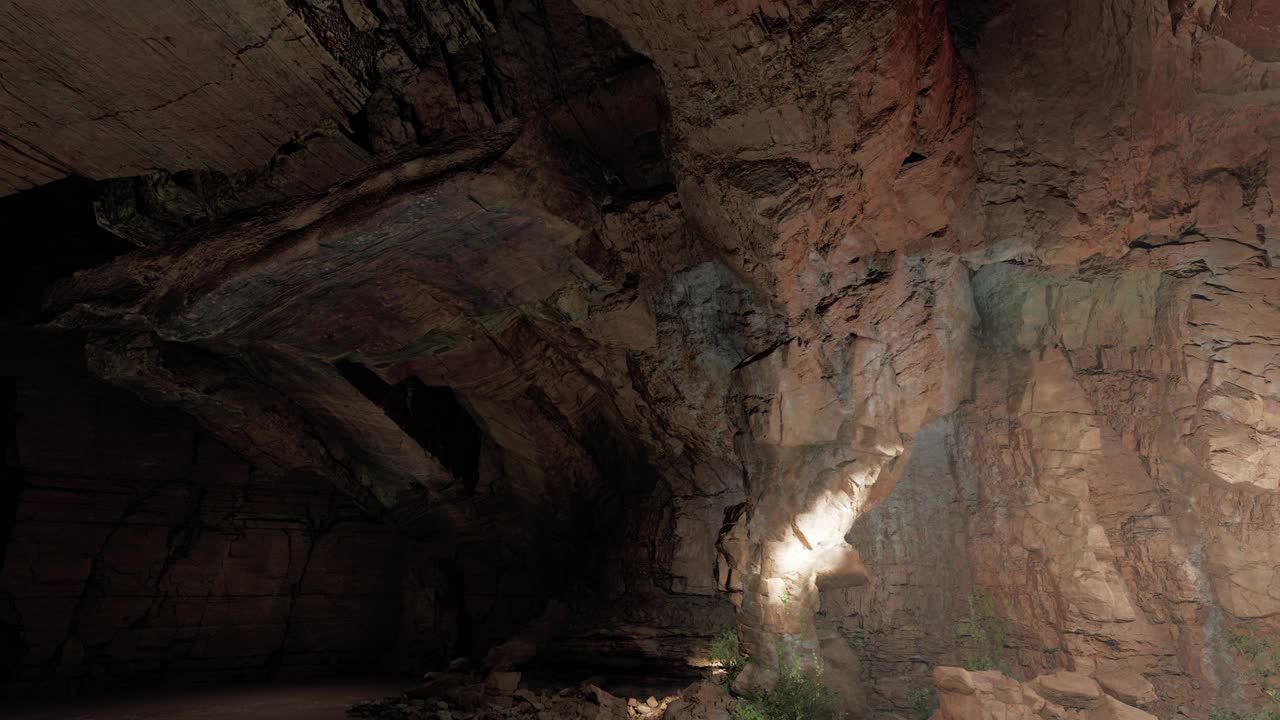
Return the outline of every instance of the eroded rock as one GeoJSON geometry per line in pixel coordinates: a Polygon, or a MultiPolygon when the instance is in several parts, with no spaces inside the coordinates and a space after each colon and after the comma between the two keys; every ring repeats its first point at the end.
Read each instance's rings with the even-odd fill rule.
{"type": "Polygon", "coordinates": [[[1089,676],[1071,672],[1059,672],[1040,676],[1029,682],[1023,683],[995,671],[972,672],[952,667],[938,667],[933,670],[933,681],[937,692],[940,720],[971,720],[975,718],[993,718],[1075,720],[1148,720],[1154,716],[1108,695],[1103,695],[1097,682],[1089,676]]]}
{"type": "MultiPolygon", "coordinates": [[[[77,6],[5,9],[9,75],[0,193],[74,173],[105,180],[97,220],[141,249],[60,282],[44,296],[49,329],[84,333],[93,371],[153,402],[181,409],[270,473],[319,475],[418,539],[476,615],[472,652],[509,673],[545,653],[570,652],[694,663],[731,614],[751,663],[738,680],[742,688],[769,688],[781,661],[839,667],[847,710],[900,711],[929,664],[960,662],[969,649],[954,631],[971,589],[987,588],[1012,629],[998,652],[1020,678],[948,671],[936,676],[948,718],[998,708],[1007,713],[1200,713],[1241,693],[1230,633],[1280,612],[1274,560],[1280,550],[1280,232],[1273,217],[1279,99],[1264,4],[1068,1],[711,2],[594,0],[496,3],[288,3],[213,3],[216,31],[187,12],[133,14],[111,43],[77,6]],[[475,428],[462,461],[429,440],[429,417],[447,416],[475,428]],[[202,47],[188,68],[131,52],[168,37],[202,47]],[[59,37],[77,38],[70,65],[133,71],[61,78],[59,37]],[[557,599],[573,607],[552,630],[521,634],[557,599]]],[[[697,691],[668,708],[700,708],[697,691]]]]}

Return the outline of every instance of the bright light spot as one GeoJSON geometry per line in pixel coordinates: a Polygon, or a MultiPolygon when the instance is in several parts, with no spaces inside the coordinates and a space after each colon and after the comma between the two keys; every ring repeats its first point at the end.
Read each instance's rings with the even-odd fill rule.
{"type": "Polygon", "coordinates": [[[813,553],[807,549],[797,539],[793,538],[785,542],[772,544],[773,556],[773,566],[776,572],[785,575],[805,575],[813,563],[813,553]]]}
{"type": "MultiPolygon", "coordinates": [[[[847,473],[843,487],[816,492],[811,498],[808,509],[796,515],[793,524],[800,534],[790,533],[785,540],[766,544],[767,565],[766,574],[776,577],[808,577],[820,569],[818,565],[831,564],[832,553],[846,546],[845,536],[858,516],[881,470],[881,465],[856,467],[847,473]]],[[[770,602],[781,602],[781,597],[772,597],[774,588],[770,587],[770,602]]]]}

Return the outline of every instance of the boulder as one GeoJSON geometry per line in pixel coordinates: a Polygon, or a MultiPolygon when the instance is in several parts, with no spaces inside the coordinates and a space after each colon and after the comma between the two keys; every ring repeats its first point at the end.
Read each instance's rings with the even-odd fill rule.
{"type": "Polygon", "coordinates": [[[1107,697],[1104,702],[1101,711],[1095,712],[1090,720],[1127,720],[1158,720],[1157,717],[1140,709],[1122,702],[1113,697],[1107,697]]]}
{"type": "Polygon", "coordinates": [[[1113,672],[1099,673],[1094,675],[1102,689],[1109,695],[1127,704],[1138,706],[1145,706],[1155,702],[1157,698],[1153,685],[1143,676],[1134,672],[1113,672]]]}
{"type": "Polygon", "coordinates": [[[733,701],[724,688],[708,682],[698,682],[689,686],[667,705],[662,720],[729,720],[733,701]]]}
{"type": "Polygon", "coordinates": [[[971,720],[995,718],[1002,720],[1155,720],[1153,715],[1102,693],[1101,688],[1094,679],[1082,674],[1064,671],[1041,676],[1025,684],[997,672],[970,672],[954,667],[936,667],[932,673],[940,708],[932,720],[971,720]]]}
{"type": "Polygon", "coordinates": [[[1039,676],[1034,682],[1039,692],[1045,699],[1071,709],[1090,709],[1098,707],[1103,701],[1103,693],[1098,683],[1091,677],[1078,673],[1065,671],[1039,676]]]}
{"type": "Polygon", "coordinates": [[[939,692],[966,695],[972,695],[976,690],[969,672],[963,668],[938,666],[933,670],[933,681],[939,692]]]}

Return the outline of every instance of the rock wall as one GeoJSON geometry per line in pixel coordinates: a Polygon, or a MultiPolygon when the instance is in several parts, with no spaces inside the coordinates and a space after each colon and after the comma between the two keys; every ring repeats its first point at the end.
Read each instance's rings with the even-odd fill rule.
{"type": "Polygon", "coordinates": [[[1081,673],[1059,672],[1040,676],[1028,682],[1020,682],[996,671],[970,672],[954,667],[937,667],[932,676],[938,690],[938,713],[933,716],[945,720],[965,720],[983,717],[1002,717],[1010,720],[1040,718],[1048,720],[1153,720],[1157,717],[1128,703],[1150,703],[1155,697],[1150,685],[1140,676],[1118,674],[1102,676],[1097,680],[1081,673]]]}
{"type": "Polygon", "coordinates": [[[179,413],[146,407],[132,397],[74,372],[75,358],[43,351],[31,338],[23,338],[29,357],[16,368],[9,357],[2,373],[12,391],[4,414],[17,418],[7,450],[0,597],[3,691],[13,694],[114,690],[131,685],[361,672],[382,666],[396,633],[403,546],[394,530],[372,521],[326,481],[312,477],[280,478],[262,474],[179,413]]]}
{"type": "MultiPolygon", "coordinates": [[[[302,38],[286,55],[304,78],[330,71],[346,94],[306,109],[336,124],[341,140],[311,127],[271,157],[283,124],[320,122],[311,114],[236,125],[257,135],[250,159],[203,152],[217,129],[193,124],[185,137],[111,161],[78,152],[83,139],[182,123],[192,111],[177,101],[48,136],[44,157],[30,181],[12,171],[32,156],[18,146],[3,153],[7,190],[75,170],[101,179],[164,168],[99,186],[96,222],[138,248],[42,288],[28,321],[53,332],[83,333],[92,372],[155,403],[180,409],[254,465],[272,474],[318,476],[413,538],[424,587],[448,583],[448,602],[409,584],[404,600],[453,630],[405,624],[410,646],[464,648],[506,668],[537,657],[698,663],[707,638],[732,616],[753,661],[739,690],[770,686],[779,660],[826,664],[850,711],[904,712],[933,664],[960,663],[972,649],[954,633],[971,589],[988,588],[1014,627],[1003,653],[1018,681],[984,681],[983,692],[1013,693],[1034,676],[1139,674],[1155,688],[1146,710],[1195,717],[1257,701],[1228,638],[1242,627],[1273,633],[1280,449],[1280,279],[1272,168],[1280,133],[1273,13],[1261,2],[1130,0],[875,0],[443,2],[257,2],[223,8],[272,46],[271,26],[302,38]],[[289,164],[317,156],[331,161],[324,173],[289,164]],[[188,155],[211,166],[182,173],[188,155]]],[[[25,106],[75,118],[84,102],[28,89],[25,106]]],[[[213,49],[207,67],[236,66],[238,53],[213,49]]],[[[174,37],[192,36],[191,17],[172,17],[174,37]]]]}
{"type": "Polygon", "coordinates": [[[1255,708],[1260,700],[1229,640],[1237,632],[1275,633],[1270,600],[1274,564],[1262,559],[1277,540],[1273,512],[1278,276],[1269,156],[1274,150],[1275,94],[1261,78],[1271,67],[1222,39],[1226,18],[1166,15],[1164,6],[1014,4],[996,13],[959,2],[952,11],[986,29],[969,50],[979,87],[975,142],[983,249],[966,256],[972,300],[979,316],[972,388],[956,412],[916,435],[911,459],[894,496],[861,520],[849,537],[868,565],[869,586],[824,600],[838,628],[865,645],[873,706],[906,709],[911,689],[926,686],[927,663],[960,663],[967,650],[954,631],[971,588],[989,588],[1014,625],[1007,652],[1019,678],[1064,668],[1090,674],[1141,673],[1154,684],[1159,698],[1144,707],[1160,716],[1205,717],[1211,708],[1255,708]],[[1134,20],[1117,29],[1142,39],[1097,50],[1121,54],[1107,62],[1074,55],[1098,44],[1098,11],[1134,20]],[[1096,96],[1098,83],[1120,89],[1110,104],[1083,109],[1071,99],[1096,96]],[[1048,26],[1066,28],[1063,36],[1031,30],[1048,26]]]}
{"type": "MultiPolygon", "coordinates": [[[[1268,411],[1264,407],[1276,351],[1263,317],[1280,288],[1258,252],[1229,242],[1205,242],[1177,268],[1161,272],[1128,269],[1077,276],[1014,265],[990,266],[974,274],[973,286],[984,329],[973,398],[931,432],[918,434],[914,454],[896,495],[858,525],[850,540],[862,551],[873,579],[868,587],[831,600],[834,613],[872,636],[870,656],[885,661],[877,678],[881,707],[905,706],[907,685],[919,682],[921,666],[910,661],[957,662],[964,656],[952,628],[965,611],[965,592],[979,586],[991,589],[1014,624],[1009,657],[1028,676],[1061,668],[1101,674],[1143,672],[1157,687],[1160,713],[1199,712],[1245,700],[1229,635],[1250,628],[1268,633],[1270,569],[1262,557],[1275,542],[1268,411]],[[1226,297],[1243,307],[1212,312],[1215,339],[1205,338],[1206,310],[1226,297]],[[1250,316],[1245,336],[1234,335],[1218,323],[1250,316]],[[1236,370],[1228,358],[1250,357],[1248,370],[1236,370]]],[[[1167,250],[1137,249],[1138,262],[1167,250]]]]}

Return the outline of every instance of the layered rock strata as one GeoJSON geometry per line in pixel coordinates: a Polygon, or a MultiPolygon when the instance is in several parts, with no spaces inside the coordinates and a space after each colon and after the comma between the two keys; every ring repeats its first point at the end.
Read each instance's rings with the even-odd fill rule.
{"type": "Polygon", "coordinates": [[[396,531],[369,519],[332,485],[317,477],[274,478],[263,475],[181,414],[144,407],[134,397],[75,372],[75,354],[62,367],[56,362],[66,354],[44,348],[37,367],[5,357],[0,367],[16,374],[12,411],[16,416],[11,485],[2,507],[6,540],[0,557],[0,694],[13,695],[116,691],[141,684],[218,682],[231,678],[306,677],[381,666],[392,650],[406,556],[396,531]]]}
{"type": "MultiPolygon", "coordinates": [[[[1280,454],[1280,243],[1273,214],[1271,161],[1277,147],[1276,34],[1262,3],[1107,0],[964,2],[796,0],[755,2],[272,3],[234,6],[267,48],[271,23],[302,38],[279,59],[349,88],[305,108],[334,123],[341,152],[308,140],[287,154],[335,163],[293,185],[265,146],[236,159],[197,150],[219,137],[203,127],[169,142],[125,112],[5,156],[29,185],[72,171],[98,179],[203,166],[200,185],[161,173],[103,189],[98,222],[140,248],[52,287],[38,321],[52,330],[93,330],[86,350],[94,372],[157,403],[182,409],[264,471],[324,476],[365,508],[420,538],[423,553],[455,554],[467,585],[528,599],[522,620],[535,620],[555,596],[576,610],[538,649],[698,663],[705,639],[732,616],[752,662],[739,689],[771,686],[778,662],[823,663],[850,711],[904,712],[933,665],[960,662],[971,649],[954,633],[971,589],[987,588],[1013,628],[1003,652],[1015,676],[1138,674],[1154,686],[1153,714],[1197,716],[1257,700],[1229,640],[1241,630],[1272,632],[1280,454]],[[76,153],[81,139],[123,124],[160,145],[114,161],[76,153]]],[[[317,120],[269,114],[243,127],[280,143],[279,122],[305,132],[317,120]]],[[[82,101],[27,93],[27,103],[56,118],[82,101]]],[[[141,115],[166,125],[187,114],[180,96],[141,115]]],[[[232,68],[248,50],[209,54],[232,68]]],[[[190,37],[189,18],[173,17],[174,37],[190,37]]]]}

